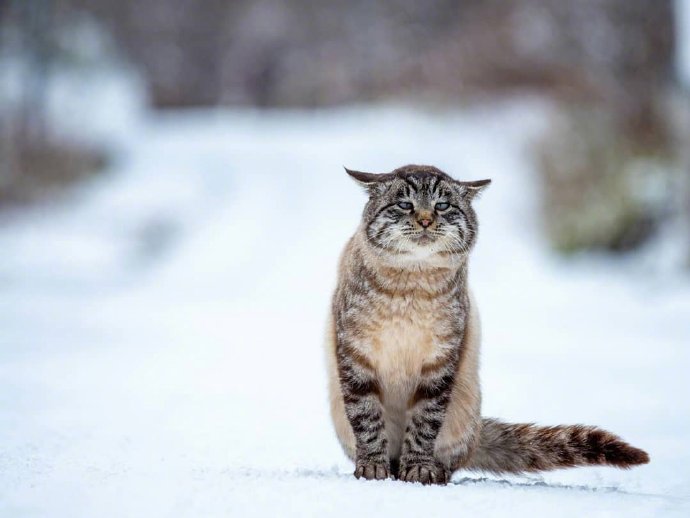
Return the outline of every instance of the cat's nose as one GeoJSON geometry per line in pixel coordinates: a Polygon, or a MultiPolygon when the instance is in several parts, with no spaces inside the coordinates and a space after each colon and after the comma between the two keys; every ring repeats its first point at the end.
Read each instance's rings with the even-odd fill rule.
{"type": "Polygon", "coordinates": [[[423,211],[418,214],[417,218],[417,222],[424,228],[428,228],[434,221],[434,215],[427,211],[423,211]]]}

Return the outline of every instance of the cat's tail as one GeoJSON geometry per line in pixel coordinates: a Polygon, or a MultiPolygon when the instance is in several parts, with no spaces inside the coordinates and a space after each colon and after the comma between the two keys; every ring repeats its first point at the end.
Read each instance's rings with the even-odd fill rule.
{"type": "Polygon", "coordinates": [[[646,452],[630,445],[614,434],[593,426],[573,425],[564,425],[545,427],[528,424],[508,424],[494,419],[484,418],[478,446],[465,468],[500,473],[511,473],[532,472],[587,465],[606,465],[627,469],[636,465],[649,463],[649,457],[646,452]]]}

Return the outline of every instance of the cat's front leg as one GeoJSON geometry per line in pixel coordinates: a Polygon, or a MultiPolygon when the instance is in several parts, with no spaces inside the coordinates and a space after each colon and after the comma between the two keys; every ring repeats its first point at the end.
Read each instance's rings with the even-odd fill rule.
{"type": "Polygon", "coordinates": [[[375,479],[379,480],[388,478],[390,474],[390,463],[388,455],[388,443],[385,431],[380,387],[372,366],[366,359],[352,347],[344,343],[338,343],[338,368],[341,387],[345,405],[345,412],[353,430],[356,442],[356,466],[354,474],[356,478],[375,479]]]}
{"type": "Polygon", "coordinates": [[[400,461],[399,479],[404,481],[413,482],[445,484],[449,481],[451,473],[449,467],[434,457],[435,443],[444,420],[453,387],[456,363],[452,357],[447,361],[439,362],[438,366],[424,373],[422,378],[408,404],[410,416],[405,432],[400,461]]]}

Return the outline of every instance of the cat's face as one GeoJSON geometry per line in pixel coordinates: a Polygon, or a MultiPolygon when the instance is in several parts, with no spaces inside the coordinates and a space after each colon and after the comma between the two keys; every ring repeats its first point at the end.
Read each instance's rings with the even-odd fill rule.
{"type": "Polygon", "coordinates": [[[373,174],[347,170],[350,175],[367,189],[369,196],[363,215],[363,227],[367,242],[379,255],[385,253],[413,259],[422,259],[434,256],[456,257],[468,253],[476,241],[478,226],[476,214],[471,205],[472,199],[491,181],[459,182],[434,167],[409,165],[386,174],[373,174]]]}

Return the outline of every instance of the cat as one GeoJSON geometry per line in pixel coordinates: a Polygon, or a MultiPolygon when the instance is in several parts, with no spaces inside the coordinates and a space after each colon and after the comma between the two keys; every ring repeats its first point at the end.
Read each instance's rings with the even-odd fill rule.
{"type": "Polygon", "coordinates": [[[384,175],[346,170],[369,193],[360,226],[347,244],[340,259],[338,281],[333,297],[326,342],[328,365],[330,408],[336,434],[347,456],[355,462],[354,477],[368,479],[394,478],[410,482],[446,484],[457,469],[480,470],[496,473],[521,473],[587,465],[607,465],[624,468],[649,462],[648,454],[600,428],[580,425],[543,427],[530,424],[510,424],[480,416],[481,396],[478,369],[480,326],[478,308],[468,285],[468,257],[477,239],[478,221],[471,201],[490,184],[490,180],[458,181],[433,166],[407,165],[384,175]]]}

